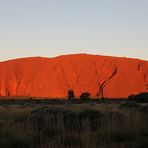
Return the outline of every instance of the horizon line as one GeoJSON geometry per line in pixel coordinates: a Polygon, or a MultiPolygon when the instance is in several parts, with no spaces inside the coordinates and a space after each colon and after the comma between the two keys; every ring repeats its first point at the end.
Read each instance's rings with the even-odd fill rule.
{"type": "Polygon", "coordinates": [[[108,57],[117,58],[121,58],[130,59],[137,60],[148,61],[148,60],[140,58],[123,56],[117,56],[109,55],[99,54],[85,53],[70,53],[68,54],[64,54],[52,56],[42,56],[38,55],[30,56],[22,56],[14,58],[12,58],[4,60],[0,60],[0,64],[2,62],[7,62],[8,61],[21,59],[30,58],[50,58],[48,59],[52,58],[56,58],[64,56],[80,55],[97,56],[108,57]]]}

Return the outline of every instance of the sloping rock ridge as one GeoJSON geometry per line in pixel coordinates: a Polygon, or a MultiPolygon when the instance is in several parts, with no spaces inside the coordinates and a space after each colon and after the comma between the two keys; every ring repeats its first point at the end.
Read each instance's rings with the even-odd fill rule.
{"type": "Polygon", "coordinates": [[[40,57],[26,58],[11,60],[3,62],[0,62],[0,96],[23,96],[38,97],[59,98],[63,98],[67,97],[67,92],[72,89],[77,97],[83,92],[89,92],[91,95],[91,97],[123,98],[127,98],[130,94],[137,94],[143,92],[148,92],[148,61],[145,61],[137,59],[121,58],[105,56],[94,55],[82,54],[77,54],[73,55],[69,55],[61,56],[53,58],[44,58],[40,57]]]}

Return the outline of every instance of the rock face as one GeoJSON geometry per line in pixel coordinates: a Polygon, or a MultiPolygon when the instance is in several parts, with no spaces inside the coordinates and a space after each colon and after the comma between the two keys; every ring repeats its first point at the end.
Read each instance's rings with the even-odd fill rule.
{"type": "Polygon", "coordinates": [[[120,98],[125,98],[132,94],[137,94],[143,92],[148,92],[148,61],[144,61],[136,59],[122,58],[93,55],[81,54],[77,54],[75,55],[71,55],[61,56],[53,58],[43,58],[39,57],[29,58],[25,58],[13,60],[2,62],[0,62],[0,96],[28,96],[37,97],[62,98],[67,96],[69,90],[74,90],[75,96],[79,97],[82,92],[89,92],[92,97],[97,97],[120,98]]]}

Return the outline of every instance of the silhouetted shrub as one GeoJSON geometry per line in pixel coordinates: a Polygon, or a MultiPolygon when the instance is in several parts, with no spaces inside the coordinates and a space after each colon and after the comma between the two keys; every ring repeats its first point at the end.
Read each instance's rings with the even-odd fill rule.
{"type": "Polygon", "coordinates": [[[68,93],[68,99],[70,100],[75,98],[74,91],[73,90],[69,90],[68,93]]]}
{"type": "Polygon", "coordinates": [[[90,99],[90,93],[88,92],[83,92],[80,96],[81,101],[82,100],[86,100],[90,99]]]}
{"type": "Polygon", "coordinates": [[[128,100],[132,101],[136,101],[138,103],[148,103],[148,93],[144,92],[146,93],[142,93],[135,95],[133,94],[128,97],[128,100]]]}

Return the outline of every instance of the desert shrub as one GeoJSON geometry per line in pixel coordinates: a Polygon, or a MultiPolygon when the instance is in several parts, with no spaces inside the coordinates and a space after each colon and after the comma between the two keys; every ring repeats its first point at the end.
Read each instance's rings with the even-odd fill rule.
{"type": "MultiPolygon", "coordinates": [[[[79,120],[82,121],[84,122],[83,123],[86,123],[84,121],[88,121],[89,123],[89,124],[91,131],[95,131],[102,126],[103,126],[103,120],[104,122],[103,118],[104,120],[104,115],[99,111],[88,109],[86,110],[85,110],[79,113],[78,116],[79,120]]],[[[83,124],[83,128],[84,127],[86,126],[83,124]]]]}
{"type": "Polygon", "coordinates": [[[142,93],[135,95],[133,95],[133,94],[128,97],[128,100],[131,101],[136,101],[138,103],[148,103],[148,93],[144,92],[146,93],[142,93]]]}
{"type": "Polygon", "coordinates": [[[121,113],[116,111],[111,111],[106,114],[106,119],[108,122],[110,126],[119,127],[120,127],[124,124],[125,120],[125,116],[121,113]]]}
{"type": "Polygon", "coordinates": [[[63,109],[60,107],[49,107],[45,110],[44,111],[43,113],[46,115],[51,117],[51,116],[55,118],[56,119],[58,115],[62,113],[63,109]]]}
{"type": "Polygon", "coordinates": [[[36,130],[40,131],[44,125],[45,124],[44,120],[45,121],[43,116],[41,114],[39,115],[33,116],[33,117],[29,119],[29,124],[30,122],[33,127],[35,131],[36,130]]]}
{"type": "Polygon", "coordinates": [[[79,122],[78,123],[77,115],[74,111],[68,110],[64,110],[61,115],[62,120],[64,125],[64,128],[69,131],[79,131],[80,130],[80,126],[81,126],[79,122]]]}
{"type": "Polygon", "coordinates": [[[90,93],[88,92],[83,92],[80,96],[81,101],[82,100],[86,100],[90,99],[90,93]]]}
{"type": "Polygon", "coordinates": [[[141,107],[141,105],[136,103],[137,102],[127,102],[125,103],[120,105],[120,109],[121,108],[125,109],[123,108],[127,109],[132,110],[130,109],[135,109],[141,107]]]}
{"type": "Polygon", "coordinates": [[[43,108],[36,110],[38,111],[32,111],[31,114],[31,118],[34,118],[32,119],[37,118],[35,119],[39,118],[42,118],[51,119],[54,121],[52,122],[57,122],[58,115],[64,110],[60,107],[41,107],[43,108]]]}
{"type": "Polygon", "coordinates": [[[69,90],[68,93],[68,99],[70,100],[75,98],[74,91],[73,90],[69,90]]]}
{"type": "Polygon", "coordinates": [[[27,126],[27,124],[32,126],[34,130],[41,131],[41,129],[45,126],[46,122],[47,119],[51,117],[49,116],[48,115],[46,110],[47,108],[42,107],[38,109],[36,109],[36,110],[31,112],[28,116],[25,122],[26,124],[27,126]]]}
{"type": "Polygon", "coordinates": [[[51,125],[52,122],[52,124],[56,124],[57,125],[59,123],[60,117],[63,111],[63,108],[57,107],[52,107],[47,109],[46,108],[46,112],[45,115],[46,113],[46,117],[49,121],[51,125]]]}
{"type": "Polygon", "coordinates": [[[48,107],[39,109],[36,111],[30,112],[32,113],[28,116],[27,123],[30,123],[33,127],[34,129],[40,131],[45,125],[46,127],[46,124],[52,125],[56,125],[56,127],[59,123],[59,117],[63,110],[62,108],[58,107],[48,107]]]}

